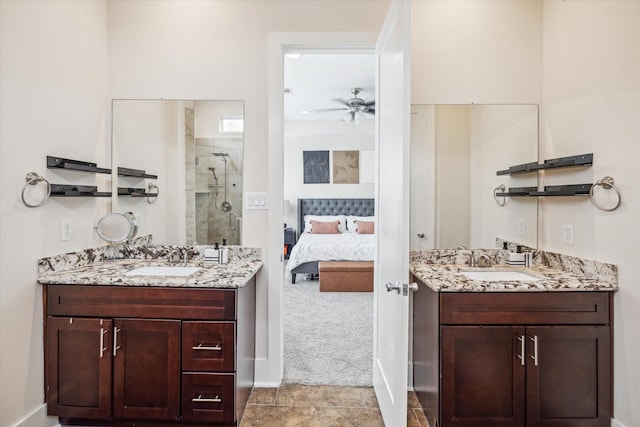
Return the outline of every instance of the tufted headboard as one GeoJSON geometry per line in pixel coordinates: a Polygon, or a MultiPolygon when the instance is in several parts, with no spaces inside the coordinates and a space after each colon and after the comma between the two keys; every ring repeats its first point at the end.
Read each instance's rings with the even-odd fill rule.
{"type": "Polygon", "coordinates": [[[375,199],[298,199],[298,219],[299,223],[298,228],[300,234],[304,229],[304,215],[337,215],[374,216],[375,199]]]}

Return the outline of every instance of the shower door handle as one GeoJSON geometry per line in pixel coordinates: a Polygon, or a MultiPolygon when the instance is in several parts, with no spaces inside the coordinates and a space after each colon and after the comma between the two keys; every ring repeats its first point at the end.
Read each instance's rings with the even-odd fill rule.
{"type": "Polygon", "coordinates": [[[230,230],[234,231],[237,230],[237,214],[234,212],[230,212],[229,215],[229,224],[230,230]]]}

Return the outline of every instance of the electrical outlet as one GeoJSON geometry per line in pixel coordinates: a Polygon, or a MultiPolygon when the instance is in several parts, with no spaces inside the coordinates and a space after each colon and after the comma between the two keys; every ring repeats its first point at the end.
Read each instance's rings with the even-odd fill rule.
{"type": "Polygon", "coordinates": [[[68,241],[72,240],[72,220],[62,220],[60,224],[60,241],[65,242],[63,241],[68,241]]]}
{"type": "Polygon", "coordinates": [[[517,235],[520,236],[525,236],[526,234],[526,223],[524,219],[521,219],[517,220],[517,235]]]}
{"type": "Polygon", "coordinates": [[[562,224],[562,243],[570,245],[574,245],[573,229],[573,225],[566,224],[562,224]]]}

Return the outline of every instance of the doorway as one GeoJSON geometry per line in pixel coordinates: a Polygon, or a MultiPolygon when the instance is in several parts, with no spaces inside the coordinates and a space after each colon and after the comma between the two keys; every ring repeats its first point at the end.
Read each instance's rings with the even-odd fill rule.
{"type": "MultiPolygon", "coordinates": [[[[373,237],[349,233],[346,226],[336,235],[310,235],[308,226],[304,228],[297,200],[331,200],[339,203],[346,199],[373,201],[375,193],[374,175],[375,141],[375,65],[373,49],[347,49],[293,48],[284,50],[283,198],[284,247],[283,300],[284,331],[283,354],[283,380],[284,384],[330,385],[372,387],[373,311],[373,292],[329,292],[319,284],[317,260],[358,260],[373,261],[374,251],[373,237]],[[291,274],[291,268],[314,261],[316,270],[303,268],[304,274],[291,274]],[[353,244],[357,246],[344,258],[340,251],[353,244]],[[369,257],[362,252],[369,248],[369,257]]],[[[322,214],[346,214],[337,207],[332,211],[328,204],[322,214]]]]}

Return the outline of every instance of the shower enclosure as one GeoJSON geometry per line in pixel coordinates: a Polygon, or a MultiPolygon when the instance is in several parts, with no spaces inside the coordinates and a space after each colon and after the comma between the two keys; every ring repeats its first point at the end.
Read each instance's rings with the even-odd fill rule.
{"type": "MultiPolygon", "coordinates": [[[[198,107],[204,108],[196,101],[193,115],[193,150],[186,150],[187,161],[193,161],[193,194],[187,193],[187,241],[202,244],[225,243],[229,245],[241,245],[242,187],[243,155],[243,144],[242,133],[234,129],[225,133],[223,123],[224,118],[238,119],[238,105],[224,105],[229,103],[238,104],[241,112],[243,106],[241,102],[233,101],[215,101],[216,105],[208,105],[208,111],[215,114],[198,114],[198,107]]],[[[190,119],[188,111],[184,119],[190,119]]]]}

